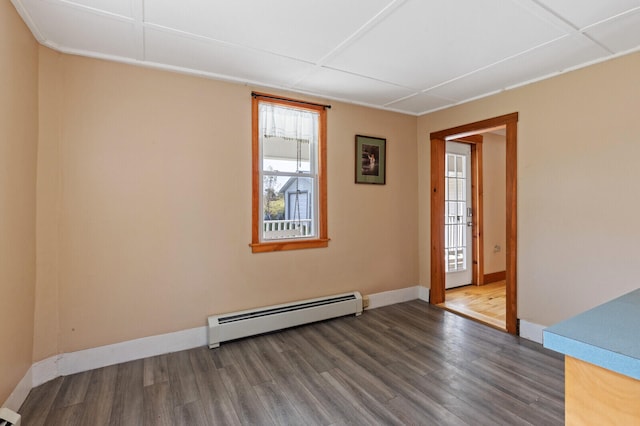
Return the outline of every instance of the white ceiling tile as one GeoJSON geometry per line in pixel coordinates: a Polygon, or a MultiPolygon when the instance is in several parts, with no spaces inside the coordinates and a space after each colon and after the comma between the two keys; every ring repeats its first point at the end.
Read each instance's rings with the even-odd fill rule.
{"type": "Polygon", "coordinates": [[[598,41],[611,50],[616,53],[623,52],[636,48],[640,45],[640,11],[623,16],[617,19],[593,27],[586,32],[589,36],[598,41]]]}
{"type": "Polygon", "coordinates": [[[538,0],[538,2],[561,17],[575,25],[578,28],[583,28],[634,8],[640,6],[640,0],[617,0],[595,1],[573,0],[538,0]]]}
{"type": "Polygon", "coordinates": [[[429,91],[430,94],[461,100],[474,98],[504,89],[517,84],[556,74],[576,64],[590,62],[606,56],[609,53],[580,35],[565,37],[547,45],[483,70],[429,91]]]}
{"type": "Polygon", "coordinates": [[[145,0],[145,22],[196,34],[219,40],[264,50],[308,61],[316,62],[327,54],[391,2],[391,0],[371,0],[354,2],[339,0],[310,1],[290,0],[261,1],[247,0],[226,1],[222,0],[187,0],[173,1],[145,0]]]}
{"type": "Polygon", "coordinates": [[[392,100],[404,97],[409,95],[414,92],[409,89],[334,70],[323,68],[319,68],[292,88],[313,93],[321,93],[329,97],[336,99],[347,99],[356,102],[382,106],[392,100]]]}
{"type": "Polygon", "coordinates": [[[391,109],[418,115],[430,111],[442,108],[456,104],[457,102],[453,100],[422,93],[403,100],[400,100],[396,102],[390,103],[386,106],[391,109]]]}
{"type": "Polygon", "coordinates": [[[141,0],[58,0],[61,2],[70,4],[74,4],[102,11],[132,18],[132,1],[143,1],[141,0]]]}
{"type": "Polygon", "coordinates": [[[527,12],[513,3],[499,0],[458,0],[454,2],[429,2],[414,0],[409,1],[399,8],[385,20],[360,38],[329,62],[327,66],[409,87],[424,89],[440,83],[456,76],[464,74],[563,35],[559,29],[527,12]]]}
{"type": "Polygon", "coordinates": [[[48,46],[67,52],[127,60],[131,58],[171,70],[179,69],[213,77],[271,87],[279,87],[331,98],[416,114],[438,109],[592,62],[640,48],[640,0],[614,0],[586,2],[582,0],[482,0],[431,1],[419,0],[266,0],[11,0],[37,38],[48,46]],[[581,27],[582,36],[571,27],[581,27]]]}
{"type": "Polygon", "coordinates": [[[135,29],[133,21],[96,14],[58,2],[47,2],[31,0],[24,3],[38,3],[37,7],[30,8],[30,14],[40,33],[46,40],[65,50],[92,52],[103,55],[118,56],[126,58],[136,58],[136,45],[135,29]]]}
{"type": "Polygon", "coordinates": [[[262,82],[268,82],[268,85],[287,86],[298,80],[312,68],[310,64],[266,53],[245,49],[231,48],[227,45],[209,40],[200,39],[184,36],[166,31],[147,28],[145,32],[146,48],[146,60],[154,63],[165,64],[207,73],[215,74],[219,77],[239,81],[262,82]]]}

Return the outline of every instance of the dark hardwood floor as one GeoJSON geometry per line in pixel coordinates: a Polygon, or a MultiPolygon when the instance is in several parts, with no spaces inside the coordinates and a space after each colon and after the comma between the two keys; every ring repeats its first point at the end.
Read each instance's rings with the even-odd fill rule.
{"type": "Polygon", "coordinates": [[[561,425],[564,418],[564,363],[562,357],[537,345],[434,307],[421,300],[366,311],[361,317],[346,317],[223,344],[217,349],[199,348],[126,363],[59,378],[32,390],[20,411],[25,426],[48,425],[231,425],[235,424],[280,425],[404,424],[419,425],[561,425]]]}

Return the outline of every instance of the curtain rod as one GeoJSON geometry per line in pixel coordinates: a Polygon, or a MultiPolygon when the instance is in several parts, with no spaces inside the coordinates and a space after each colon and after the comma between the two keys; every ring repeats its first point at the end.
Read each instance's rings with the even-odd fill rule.
{"type": "Polygon", "coordinates": [[[261,93],[257,92],[252,92],[252,97],[258,97],[276,100],[285,101],[301,104],[322,107],[326,109],[330,109],[331,105],[320,104],[311,102],[297,100],[289,98],[283,97],[279,97],[271,95],[261,93]]]}

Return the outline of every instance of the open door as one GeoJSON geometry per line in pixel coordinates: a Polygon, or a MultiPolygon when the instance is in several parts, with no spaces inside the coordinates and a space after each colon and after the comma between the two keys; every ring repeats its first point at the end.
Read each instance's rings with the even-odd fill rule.
{"type": "Polygon", "coordinates": [[[473,228],[472,184],[471,161],[471,146],[461,142],[447,141],[445,157],[445,222],[444,226],[445,242],[445,290],[472,284],[473,279],[472,272],[474,249],[472,242],[473,228]]]}
{"type": "Polygon", "coordinates": [[[517,188],[516,184],[517,172],[517,129],[518,113],[493,118],[437,132],[431,133],[431,278],[430,303],[437,304],[444,302],[445,298],[445,279],[446,275],[445,252],[445,211],[446,207],[445,198],[446,193],[445,182],[446,166],[445,161],[446,141],[464,138],[484,132],[490,129],[505,126],[506,130],[506,309],[506,330],[512,334],[517,334],[517,225],[517,188]]]}
{"type": "Polygon", "coordinates": [[[484,284],[483,203],[482,145],[483,135],[474,135],[446,142],[445,179],[445,288],[448,289],[469,284],[480,285],[484,284]]]}

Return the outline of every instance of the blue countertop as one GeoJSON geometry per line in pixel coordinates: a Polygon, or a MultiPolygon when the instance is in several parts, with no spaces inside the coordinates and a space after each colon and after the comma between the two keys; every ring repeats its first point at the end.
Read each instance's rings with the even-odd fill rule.
{"type": "Polygon", "coordinates": [[[543,331],[544,347],[636,379],[640,381],[640,288],[627,294],[548,328],[543,331]]]}

